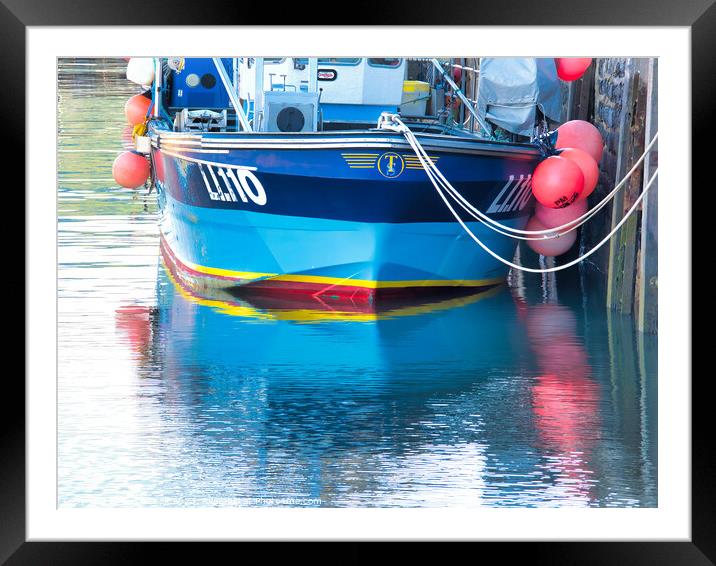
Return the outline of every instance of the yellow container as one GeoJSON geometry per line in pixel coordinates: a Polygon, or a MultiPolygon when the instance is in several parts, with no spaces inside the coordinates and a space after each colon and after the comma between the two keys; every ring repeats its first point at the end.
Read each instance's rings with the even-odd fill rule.
{"type": "Polygon", "coordinates": [[[426,108],[427,101],[430,96],[430,87],[429,83],[421,81],[413,81],[405,80],[403,84],[402,99],[400,107],[400,114],[404,116],[425,116],[426,108]]]}
{"type": "Polygon", "coordinates": [[[429,93],[430,89],[429,83],[421,81],[415,81],[407,80],[403,82],[403,93],[421,93],[425,94],[429,93]]]}

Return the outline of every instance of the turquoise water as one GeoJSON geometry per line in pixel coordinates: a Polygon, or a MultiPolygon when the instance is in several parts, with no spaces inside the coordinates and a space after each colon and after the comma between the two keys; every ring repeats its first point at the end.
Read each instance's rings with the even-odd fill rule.
{"type": "Polygon", "coordinates": [[[155,195],[116,188],[111,178],[111,162],[128,138],[123,123],[122,104],[137,89],[123,78],[124,61],[60,60],[59,79],[59,152],[58,504],[62,507],[349,506],[355,507],[594,506],[657,506],[657,414],[656,339],[636,333],[630,319],[606,312],[601,301],[583,293],[577,276],[565,283],[533,276],[481,294],[395,306],[379,313],[328,312],[311,305],[283,306],[238,300],[229,296],[196,296],[177,284],[160,259],[155,195]]]}

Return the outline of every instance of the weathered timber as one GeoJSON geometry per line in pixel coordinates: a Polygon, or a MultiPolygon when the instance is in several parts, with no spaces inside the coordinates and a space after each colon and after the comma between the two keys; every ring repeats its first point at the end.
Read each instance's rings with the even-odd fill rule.
{"type": "MultiPolygon", "coordinates": [[[[637,282],[637,326],[640,331],[655,334],[658,330],[658,177],[642,201],[641,238],[637,282]]],[[[648,143],[658,131],[658,59],[652,59],[649,63],[649,73],[647,87],[647,105],[645,129],[645,139],[648,143]]],[[[645,160],[644,173],[644,184],[650,179],[658,165],[658,151],[653,149],[645,160]]]]}
{"type": "MultiPolygon", "coordinates": [[[[658,89],[658,59],[598,58],[582,78],[567,85],[563,92],[563,121],[578,119],[594,122],[605,142],[603,157],[599,165],[600,176],[598,186],[589,198],[592,207],[604,198],[631,168],[658,130],[657,113],[658,89]]],[[[598,294],[611,310],[636,316],[638,329],[652,334],[657,331],[658,290],[657,229],[658,198],[655,183],[646,198],[608,243],[580,265],[580,281],[585,291],[598,294]]],[[[648,158],[617,194],[612,203],[581,228],[579,251],[583,253],[595,246],[620,222],[638,197],[657,165],[657,155],[654,151],[648,158]]],[[[573,259],[567,254],[558,261],[573,259]]]]}
{"type": "MultiPolygon", "coordinates": [[[[626,64],[618,147],[614,181],[612,185],[621,180],[644,150],[644,128],[646,117],[648,59],[629,59],[626,64]]],[[[632,313],[634,309],[634,296],[636,277],[637,255],[640,244],[639,227],[639,212],[632,214],[610,241],[607,288],[607,307],[623,313],[632,313]]],[[[642,173],[638,169],[614,198],[612,206],[611,230],[621,221],[640,193],[642,186],[642,173]]]]}

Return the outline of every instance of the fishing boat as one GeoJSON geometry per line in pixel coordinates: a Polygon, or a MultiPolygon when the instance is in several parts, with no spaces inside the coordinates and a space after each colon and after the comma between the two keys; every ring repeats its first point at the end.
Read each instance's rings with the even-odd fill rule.
{"type": "MultiPolygon", "coordinates": [[[[410,61],[399,58],[182,58],[154,59],[145,152],[151,156],[152,180],[158,194],[162,251],[184,283],[195,289],[213,287],[260,294],[306,294],[326,300],[371,304],[389,297],[461,292],[498,285],[505,279],[508,268],[474,244],[433,187],[420,157],[403,134],[383,126],[393,115],[409,128],[430,160],[472,205],[505,226],[521,230],[528,221],[532,200],[530,176],[542,157],[538,145],[525,138],[499,139],[476,110],[476,97],[465,97],[466,66],[462,78],[452,73],[449,60],[410,61]],[[414,80],[416,67],[424,73],[423,80],[414,80]]],[[[483,221],[465,221],[466,226],[501,257],[513,257],[516,241],[487,228],[483,221]]]]}

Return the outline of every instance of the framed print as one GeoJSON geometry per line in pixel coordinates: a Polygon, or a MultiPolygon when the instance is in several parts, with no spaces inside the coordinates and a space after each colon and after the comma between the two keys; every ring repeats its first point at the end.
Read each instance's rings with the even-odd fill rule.
{"type": "Polygon", "coordinates": [[[135,541],[495,541],[530,560],[553,563],[712,564],[716,555],[706,386],[691,374],[691,184],[702,185],[703,160],[691,160],[691,149],[705,146],[713,112],[715,8],[706,1],[691,6],[571,3],[570,8],[516,4],[447,10],[424,1],[362,9],[350,26],[254,17],[218,4],[158,6],[3,2],[2,11],[6,119],[12,130],[6,163],[26,190],[26,383],[11,382],[7,394],[16,409],[5,429],[2,558],[7,564],[127,560],[144,556],[135,541]]]}

